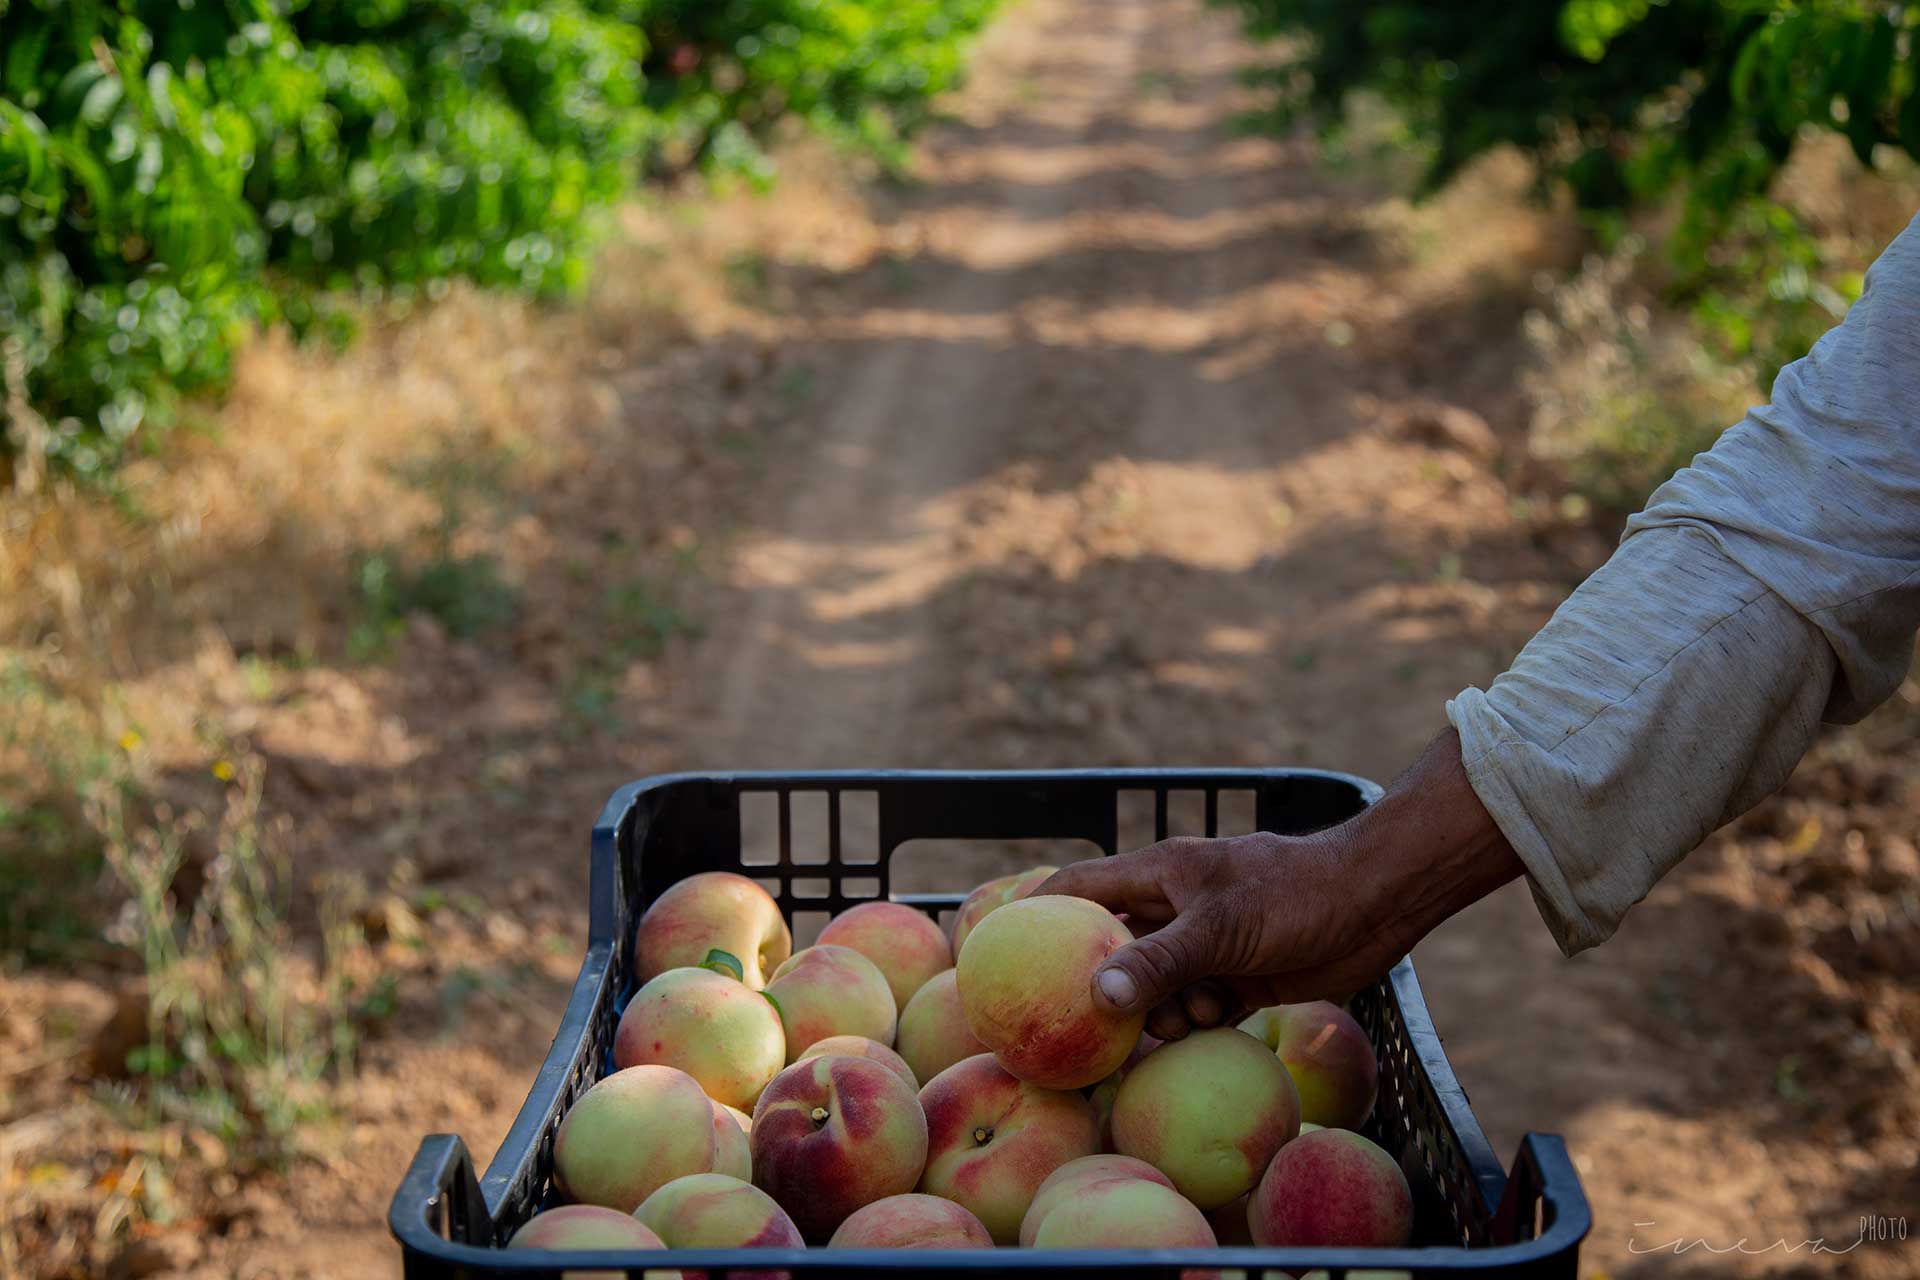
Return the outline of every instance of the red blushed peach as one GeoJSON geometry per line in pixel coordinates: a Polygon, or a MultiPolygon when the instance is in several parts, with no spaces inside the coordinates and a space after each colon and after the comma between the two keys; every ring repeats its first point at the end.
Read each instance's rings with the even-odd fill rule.
{"type": "Polygon", "coordinates": [[[1073,1160],[1054,1171],[1040,1186],[1021,1224],[1019,1242],[1022,1247],[1031,1247],[1039,1224],[1052,1209],[1076,1195],[1084,1187],[1100,1182],[1126,1178],[1136,1178],[1159,1183],[1171,1189],[1172,1183],[1164,1174],[1143,1161],[1121,1155],[1099,1154],[1073,1160]]]}
{"type": "Polygon", "coordinates": [[[1361,1135],[1348,1130],[1328,1128],[1298,1138],[1282,1147],[1267,1169],[1249,1203],[1248,1222],[1255,1241],[1264,1246],[1400,1248],[1409,1242],[1412,1226],[1412,1203],[1409,1185],[1398,1164],[1385,1151],[1361,1135]]]}
{"type": "Polygon", "coordinates": [[[554,1141],[554,1177],[570,1200],[630,1212],[666,1181],[690,1174],[708,1172],[714,1167],[716,1136],[712,1103],[688,1074],[667,1066],[642,1065],[615,1072],[589,1088],[567,1112],[554,1141]]]}
{"type": "Polygon", "coordinates": [[[656,1233],[626,1212],[595,1205],[568,1205],[553,1208],[537,1214],[514,1233],[506,1246],[510,1249],[544,1249],[567,1250],[604,1249],[661,1249],[667,1246],[656,1233]]]}
{"type": "Polygon", "coordinates": [[[747,1181],[751,1181],[750,1130],[750,1118],[736,1109],[714,1101],[712,1105],[715,1136],[715,1154],[713,1172],[747,1181]]]}
{"type": "Polygon", "coordinates": [[[940,1073],[921,1090],[920,1100],[928,1121],[929,1148],[919,1190],[957,1202],[979,1218],[997,1244],[1012,1245],[1019,1239],[1020,1224],[1041,1184],[1062,1164],[1094,1153],[1096,1138],[1091,1105],[1077,1093],[1045,1089],[1012,1076],[988,1053],[964,1060],[940,1073]]]}
{"type": "Polygon", "coordinates": [[[800,1056],[799,1061],[823,1055],[851,1056],[870,1059],[892,1070],[917,1092],[920,1082],[906,1061],[892,1049],[873,1040],[861,1036],[844,1035],[828,1037],[809,1046],[800,1056]]]}
{"type": "Polygon", "coordinates": [[[1076,1193],[1051,1209],[1037,1227],[1032,1246],[1036,1248],[1112,1249],[1216,1247],[1216,1238],[1203,1213],[1168,1186],[1146,1179],[1122,1178],[1081,1183],[1076,1193]]]}
{"type": "Polygon", "coordinates": [[[789,1212],[809,1242],[824,1243],[853,1211],[884,1198],[914,1190],[929,1150],[927,1122],[915,1093],[894,1070],[866,1058],[821,1056],[793,1065],[776,1076],[755,1108],[751,1141],[755,1182],[789,1212]]]}
{"type": "Polygon", "coordinates": [[[885,1045],[893,1041],[896,1017],[892,994],[884,976],[866,957],[850,948],[832,945],[803,948],[775,970],[764,994],[774,1004],[783,1025],[789,1066],[817,1041],[836,1035],[860,1036],[885,1045]]]}
{"type": "Polygon", "coordinates": [[[1011,902],[986,917],[968,937],[956,968],[960,1000],[969,1028],[1012,1074],[1051,1089],[1077,1089],[1092,1085],[1121,1067],[1140,1039],[1146,1013],[1122,1015],[1095,1005],[1090,986],[1093,973],[1113,951],[1131,941],[1131,935],[1103,906],[1081,898],[1047,894],[1011,902]]]}
{"type": "Polygon", "coordinates": [[[1059,868],[1051,866],[1041,866],[987,881],[970,892],[959,908],[952,926],[951,954],[955,965],[967,938],[980,921],[999,907],[1028,895],[1059,868]]]}
{"type": "Polygon", "coordinates": [[[1125,1075],[1143,1058],[1163,1042],[1147,1034],[1142,1034],[1135,1048],[1119,1069],[1096,1084],[1087,1093],[1094,1108],[1099,1127],[1100,1149],[1103,1153],[1114,1151],[1111,1129],[1111,1115],[1113,1103],[1125,1075]]]}
{"type": "Polygon", "coordinates": [[[1252,1190],[1277,1150],[1297,1133],[1300,1106],[1289,1075],[1270,1049],[1235,1028],[1214,1028],[1159,1047],[1128,1073],[1116,1094],[1111,1120],[1114,1145],[1122,1153],[1145,1160],[1166,1173],[1180,1193],[1204,1211],[1217,1208],[1252,1190]]]}
{"type": "Polygon", "coordinates": [[[805,1244],[796,1226],[771,1196],[749,1183],[722,1174],[713,1173],[679,1178],[661,1186],[635,1212],[634,1218],[657,1233],[669,1248],[798,1248],[805,1244]]]}
{"type": "Polygon", "coordinates": [[[693,875],[670,886],[646,911],[636,929],[635,968],[643,984],[669,969],[697,966],[716,948],[736,958],[742,967],[742,982],[756,990],[765,986],[771,972],[792,954],[791,934],[775,900],[756,882],[731,872],[706,872],[693,875]]]}
{"type": "Polygon", "coordinates": [[[713,1100],[737,1107],[749,1107],[786,1061],[786,1044],[779,1014],[762,994],[730,976],[701,967],[672,968],[648,981],[633,997],[621,1017],[613,1043],[613,1059],[618,1068],[651,1063],[676,1067],[690,1074],[713,1100]]]}
{"type": "Polygon", "coordinates": [[[1359,1129],[1371,1113],[1377,1088],[1377,1057],[1365,1030],[1340,1005],[1318,1001],[1263,1009],[1241,1022],[1240,1028],[1264,1042],[1285,1065],[1299,1092],[1303,1119],[1328,1127],[1359,1129]]]}
{"type": "Polygon", "coordinates": [[[959,1000],[956,970],[949,968],[933,977],[916,992],[900,1015],[894,1046],[920,1081],[928,1081],[952,1064],[987,1050],[969,1030],[959,1000]]]}
{"type": "Polygon", "coordinates": [[[929,979],[951,966],[951,948],[946,935],[930,917],[907,905],[890,902],[870,902],[854,907],[829,922],[819,936],[816,943],[848,946],[866,956],[883,973],[894,996],[897,1014],[929,979]]]}
{"type": "Polygon", "coordinates": [[[922,1194],[902,1194],[869,1204],[847,1218],[829,1241],[830,1248],[993,1248],[992,1238],[978,1219],[963,1206],[941,1197],[922,1194]]]}

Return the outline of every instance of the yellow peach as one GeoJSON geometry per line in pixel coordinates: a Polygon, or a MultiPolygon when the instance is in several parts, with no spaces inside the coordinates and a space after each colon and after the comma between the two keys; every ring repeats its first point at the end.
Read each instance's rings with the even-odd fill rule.
{"type": "Polygon", "coordinates": [[[963,945],[974,927],[990,913],[1009,902],[1025,897],[1052,875],[1059,868],[1045,865],[990,880],[973,889],[960,905],[952,926],[951,955],[956,965],[963,945]]]}
{"type": "Polygon", "coordinates": [[[554,1146],[555,1178],[570,1200],[630,1212],[664,1183],[681,1176],[708,1172],[714,1167],[716,1139],[712,1104],[690,1075],[669,1066],[641,1065],[615,1072],[593,1085],[570,1108],[557,1133],[554,1146]]]}
{"type": "Polygon", "coordinates": [[[775,901],[760,884],[732,872],[706,872],[692,875],[669,886],[644,913],[635,933],[635,972],[642,983],[670,969],[700,965],[714,949],[732,955],[742,967],[742,981],[756,990],[766,986],[767,976],[792,953],[791,933],[775,901]]]}
{"type": "Polygon", "coordinates": [[[836,1035],[857,1035],[889,1046],[893,1040],[896,1017],[892,994],[884,976],[866,957],[848,947],[815,945],[796,953],[776,969],[764,992],[779,1014],[784,1031],[789,1066],[817,1041],[836,1035]]]}
{"type": "Polygon", "coordinates": [[[993,1248],[992,1238],[978,1219],[963,1206],[941,1197],[915,1193],[892,1196],[865,1206],[848,1217],[829,1241],[829,1248],[993,1248]]]}
{"type": "Polygon", "coordinates": [[[897,1014],[929,979],[951,966],[951,949],[947,936],[929,916],[910,906],[892,902],[874,902],[857,905],[830,921],[816,940],[818,944],[848,946],[866,956],[884,974],[894,997],[897,1014]]]}
{"type": "Polygon", "coordinates": [[[918,1091],[919,1080],[907,1062],[891,1048],[865,1037],[852,1035],[837,1035],[816,1041],[803,1052],[797,1062],[825,1054],[867,1058],[887,1067],[901,1077],[912,1090],[918,1091]]]}
{"type": "Polygon", "coordinates": [[[1235,1028],[1214,1028],[1161,1046],[1135,1066],[1119,1086],[1110,1121],[1117,1151],[1145,1160],[1168,1175],[1177,1190],[1202,1210],[1216,1209],[1253,1189],[1276,1151],[1296,1134],[1300,1107],[1291,1079],[1277,1057],[1260,1042],[1235,1028]]]}
{"type": "Polygon", "coordinates": [[[987,916],[968,936],[957,966],[957,986],[969,1030],[1016,1076],[1051,1089],[1077,1089],[1092,1085],[1118,1069],[1137,1045],[1145,1021],[1144,1011],[1127,1016],[1094,1004],[1090,986],[1093,973],[1113,951],[1131,941],[1131,933],[1102,906],[1082,898],[1046,894],[1009,903],[987,916]]]}
{"type": "Polygon", "coordinates": [[[926,1082],[952,1064],[986,1051],[967,1025],[959,1000],[956,970],[949,968],[934,976],[917,991],[901,1013],[894,1046],[920,1081],[926,1082]]]}
{"type": "Polygon", "coordinates": [[[786,1041],[779,1014],[763,994],[728,975],[701,967],[681,967],[663,972],[643,985],[624,1009],[613,1040],[613,1059],[618,1068],[651,1063],[676,1067],[691,1075],[711,1098],[731,1106],[747,1108],[786,1061],[786,1041]]]}
{"type": "Polygon", "coordinates": [[[928,1122],[928,1157],[919,1190],[960,1203],[982,1221],[997,1244],[1012,1245],[1018,1240],[1021,1222],[1041,1184],[1052,1172],[1069,1161],[1094,1153],[1096,1138],[1091,1106],[1078,1093],[1045,1089],[1012,1076],[990,1054],[981,1054],[951,1066],[924,1085],[919,1097],[928,1122]]]}

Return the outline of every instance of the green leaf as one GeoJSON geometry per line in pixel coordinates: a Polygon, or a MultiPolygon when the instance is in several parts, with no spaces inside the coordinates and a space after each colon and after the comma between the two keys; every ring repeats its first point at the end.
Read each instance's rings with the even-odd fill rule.
{"type": "Polygon", "coordinates": [[[730,976],[737,981],[744,981],[744,968],[740,960],[729,952],[717,948],[709,951],[701,963],[700,967],[730,976]]]}

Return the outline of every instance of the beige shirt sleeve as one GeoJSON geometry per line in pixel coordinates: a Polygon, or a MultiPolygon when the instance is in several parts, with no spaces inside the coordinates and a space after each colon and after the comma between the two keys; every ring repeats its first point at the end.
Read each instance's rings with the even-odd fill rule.
{"type": "Polygon", "coordinates": [[[1659,490],[1629,523],[1622,544],[1487,690],[1468,689],[1448,703],[1471,783],[1525,863],[1540,912],[1568,955],[1604,940],[1660,877],[1718,827],[1778,788],[1810,744],[1821,719],[1855,720],[1890,695],[1911,666],[1920,602],[1920,219],[1883,252],[1847,319],[1777,378],[1772,403],[1757,408],[1659,490]]]}

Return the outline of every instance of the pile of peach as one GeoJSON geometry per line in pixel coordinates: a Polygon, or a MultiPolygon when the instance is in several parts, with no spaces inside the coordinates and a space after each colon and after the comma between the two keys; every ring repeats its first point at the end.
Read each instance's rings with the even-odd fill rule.
{"type": "Polygon", "coordinates": [[[1373,1109],[1377,1065],[1367,1036],[1346,1012],[1329,1002],[1267,1008],[1235,1028],[1208,1029],[1165,1044],[1143,1034],[1143,1022],[1094,1005],[1089,980],[1101,961],[1131,935],[1105,908],[1079,898],[1028,895],[1053,869],[1039,868],[982,885],[961,906],[950,938],[921,911],[888,901],[859,905],[828,923],[816,945],[791,954],[791,935],[773,899],[753,881],[728,873],[702,873],[670,887],[643,916],[634,943],[640,988],[623,1013],[612,1048],[616,1070],[589,1089],[569,1111],[555,1139],[555,1183],[568,1204],[534,1216],[508,1245],[554,1249],[794,1247],[861,1248],[1133,1248],[1231,1245],[1392,1247],[1408,1243],[1412,1213],[1409,1187],[1396,1161],[1356,1131],[1373,1109]]]}

